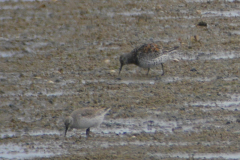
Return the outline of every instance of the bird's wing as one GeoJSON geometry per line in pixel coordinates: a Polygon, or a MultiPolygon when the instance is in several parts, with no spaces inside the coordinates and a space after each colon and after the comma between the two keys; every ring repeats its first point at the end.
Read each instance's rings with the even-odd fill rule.
{"type": "Polygon", "coordinates": [[[134,52],[137,56],[139,60],[142,59],[146,59],[144,60],[150,59],[148,60],[154,59],[162,55],[163,54],[162,50],[163,51],[161,47],[159,45],[155,44],[145,44],[141,46],[140,47],[135,49],[134,52]]]}
{"type": "Polygon", "coordinates": [[[82,109],[81,112],[81,116],[84,117],[90,117],[94,115],[95,115],[96,111],[96,109],[88,108],[84,109],[82,109]]]}
{"type": "Polygon", "coordinates": [[[156,44],[145,44],[143,45],[135,50],[135,51],[137,55],[139,60],[143,59],[146,60],[152,60],[160,57],[161,56],[175,52],[178,47],[177,46],[175,47],[170,48],[164,47],[164,48],[156,44]]]}

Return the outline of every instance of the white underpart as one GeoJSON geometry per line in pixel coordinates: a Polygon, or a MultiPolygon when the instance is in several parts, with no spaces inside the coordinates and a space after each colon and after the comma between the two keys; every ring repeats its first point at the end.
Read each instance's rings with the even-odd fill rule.
{"type": "Polygon", "coordinates": [[[90,117],[79,117],[77,120],[77,124],[75,125],[74,123],[73,127],[79,129],[81,129],[93,127],[99,127],[99,125],[103,122],[104,116],[105,115],[99,115],[99,116],[88,118],[90,117]]]}
{"type": "Polygon", "coordinates": [[[154,59],[149,60],[145,59],[143,59],[140,61],[139,62],[139,66],[143,68],[152,68],[158,66],[156,65],[160,65],[160,64],[172,59],[173,59],[173,56],[168,54],[167,55],[163,55],[154,59]]]}
{"type": "Polygon", "coordinates": [[[110,109],[109,107],[109,109],[105,111],[100,114],[90,117],[86,116],[74,115],[77,117],[73,117],[73,123],[71,127],[72,128],[80,129],[84,129],[94,127],[99,127],[101,123],[102,123],[104,118],[106,114],[110,109]]]}

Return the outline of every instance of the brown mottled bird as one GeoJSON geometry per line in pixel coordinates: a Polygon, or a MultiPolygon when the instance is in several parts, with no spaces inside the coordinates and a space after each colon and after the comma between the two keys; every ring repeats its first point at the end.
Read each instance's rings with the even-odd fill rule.
{"type": "Polygon", "coordinates": [[[163,72],[162,75],[164,75],[164,70],[163,63],[169,60],[173,59],[174,61],[178,61],[178,60],[173,58],[173,54],[172,56],[171,53],[175,53],[177,48],[179,48],[178,46],[168,49],[163,48],[158,45],[154,43],[149,43],[151,44],[144,44],[139,47],[136,48],[129,53],[124,54],[120,56],[120,63],[121,65],[119,69],[119,75],[121,71],[123,66],[129,64],[134,64],[142,68],[148,68],[147,74],[147,76],[151,68],[152,68],[160,64],[161,64],[163,72]]]}
{"type": "Polygon", "coordinates": [[[69,128],[83,129],[87,129],[86,131],[86,135],[89,136],[91,126],[92,127],[99,127],[100,125],[103,121],[104,117],[111,108],[95,109],[97,108],[88,107],[86,108],[84,108],[78,109],[72,112],[70,116],[66,117],[64,124],[65,124],[65,138],[69,128]]]}

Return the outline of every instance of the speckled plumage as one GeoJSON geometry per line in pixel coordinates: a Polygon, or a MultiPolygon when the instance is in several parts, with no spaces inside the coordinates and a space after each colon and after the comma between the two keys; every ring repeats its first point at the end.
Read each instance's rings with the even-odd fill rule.
{"type": "Polygon", "coordinates": [[[134,64],[140,67],[144,68],[148,68],[148,69],[147,76],[151,67],[152,68],[156,66],[161,64],[162,66],[163,73],[162,76],[164,74],[163,63],[172,58],[170,54],[175,52],[178,47],[170,48],[172,49],[167,49],[163,48],[158,45],[154,43],[149,43],[151,44],[144,44],[139,47],[136,48],[129,53],[121,55],[120,58],[120,63],[121,65],[119,69],[119,75],[121,71],[121,70],[124,65],[130,64],[134,64]]]}
{"type": "Polygon", "coordinates": [[[86,133],[87,136],[89,136],[91,126],[92,127],[99,127],[100,125],[103,121],[104,117],[106,114],[111,108],[103,109],[98,109],[90,107],[86,107],[88,108],[84,108],[78,109],[72,112],[70,116],[66,117],[64,124],[65,124],[65,137],[68,129],[69,128],[83,129],[87,128],[86,133]]]}

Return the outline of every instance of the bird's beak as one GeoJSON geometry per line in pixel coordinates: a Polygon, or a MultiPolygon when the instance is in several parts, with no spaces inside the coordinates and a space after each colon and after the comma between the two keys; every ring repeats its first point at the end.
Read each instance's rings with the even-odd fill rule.
{"type": "Polygon", "coordinates": [[[65,127],[65,132],[64,137],[66,137],[67,131],[69,127],[68,126],[67,124],[65,127]]]}
{"type": "Polygon", "coordinates": [[[119,69],[119,75],[122,69],[123,66],[122,63],[119,69]]]}

